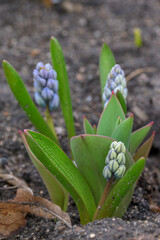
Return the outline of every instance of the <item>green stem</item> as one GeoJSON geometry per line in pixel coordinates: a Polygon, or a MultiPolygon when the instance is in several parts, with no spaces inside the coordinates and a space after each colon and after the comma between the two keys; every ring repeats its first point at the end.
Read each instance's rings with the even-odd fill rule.
{"type": "Polygon", "coordinates": [[[107,199],[111,186],[113,182],[113,175],[107,184],[105,188],[101,198],[98,205],[94,215],[93,220],[94,222],[96,220],[102,207],[105,202],[106,198],[107,199]]]}
{"type": "Polygon", "coordinates": [[[53,134],[55,138],[55,142],[60,146],[60,145],[55,129],[53,119],[51,115],[48,107],[47,107],[45,112],[46,120],[47,123],[53,134]]]}

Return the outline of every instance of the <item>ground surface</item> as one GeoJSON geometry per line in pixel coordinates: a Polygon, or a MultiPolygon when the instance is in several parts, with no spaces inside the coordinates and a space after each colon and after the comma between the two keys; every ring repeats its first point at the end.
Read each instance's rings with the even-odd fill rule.
{"type": "MultiPolygon", "coordinates": [[[[136,1],[101,0],[83,1],[72,0],[69,4],[46,9],[39,1],[20,0],[0,0],[0,59],[8,60],[16,69],[23,79],[31,95],[33,96],[32,71],[38,61],[50,62],[49,44],[50,36],[54,35],[59,40],[64,51],[69,74],[75,121],[77,134],[82,133],[82,119],[84,114],[93,124],[97,124],[101,110],[100,89],[98,69],[98,62],[100,50],[103,41],[107,42],[115,54],[116,60],[123,68],[127,74],[139,68],[154,67],[151,73],[144,72],[128,82],[129,91],[128,104],[128,110],[136,115],[134,129],[154,120],[153,130],[156,130],[156,138],[143,175],[140,180],[131,204],[123,220],[119,219],[106,219],[89,224],[85,226],[80,226],[78,214],[71,200],[69,207],[74,228],[70,230],[65,225],[57,225],[52,221],[28,215],[28,224],[12,239],[131,239],[160,239],[160,216],[150,211],[150,200],[160,205],[159,195],[160,173],[159,161],[160,137],[160,75],[159,68],[160,56],[159,52],[160,46],[160,15],[160,4],[159,0],[149,1],[142,0],[136,1]],[[134,45],[133,36],[133,27],[141,27],[144,46],[138,50],[134,45]]],[[[14,99],[10,91],[1,68],[0,69],[0,133],[0,157],[8,158],[8,165],[15,175],[25,179],[35,194],[49,198],[45,187],[25,151],[17,130],[27,128],[34,129],[14,99]]],[[[64,149],[68,154],[68,145],[62,116],[60,110],[54,114],[56,127],[61,127],[60,139],[64,149]]],[[[13,198],[13,191],[4,190],[0,192],[0,199],[13,198]]]]}

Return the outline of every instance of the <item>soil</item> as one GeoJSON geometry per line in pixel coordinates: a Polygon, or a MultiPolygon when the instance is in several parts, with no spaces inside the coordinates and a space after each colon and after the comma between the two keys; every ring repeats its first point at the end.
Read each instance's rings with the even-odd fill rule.
{"type": "MultiPolygon", "coordinates": [[[[160,206],[160,169],[159,165],[160,147],[160,130],[159,126],[160,116],[160,73],[159,68],[160,56],[159,52],[160,46],[160,13],[160,0],[148,1],[142,0],[136,1],[100,0],[62,1],[62,3],[47,9],[39,0],[0,0],[0,7],[0,58],[9,61],[16,69],[23,79],[32,97],[34,93],[32,75],[33,69],[38,61],[50,62],[49,43],[52,34],[58,39],[63,49],[68,69],[73,105],[76,130],[77,134],[82,133],[82,120],[84,114],[93,124],[97,124],[102,108],[101,103],[98,67],[99,55],[102,43],[106,42],[111,48],[115,55],[117,61],[125,71],[126,75],[139,68],[145,68],[144,72],[131,79],[128,83],[129,94],[128,99],[128,112],[133,112],[135,116],[134,130],[154,120],[153,128],[156,132],[155,140],[143,174],[138,183],[131,203],[123,219],[108,218],[81,226],[75,204],[71,198],[68,211],[71,217],[73,228],[71,229],[60,223],[29,215],[27,217],[28,223],[23,229],[10,239],[110,239],[128,239],[133,240],[160,239],[160,215],[151,211],[151,202],[160,206]],[[134,44],[133,30],[136,27],[140,27],[144,46],[137,48],[134,44]],[[148,67],[154,67],[151,72],[147,72],[148,67]]],[[[0,96],[0,158],[6,158],[8,166],[14,174],[25,180],[33,190],[35,194],[49,199],[49,196],[41,179],[31,162],[25,150],[18,132],[24,128],[35,129],[28,120],[11,93],[1,67],[0,72],[1,79],[0,96]]],[[[68,155],[68,142],[64,123],[60,109],[54,114],[55,125],[59,131],[59,137],[64,150],[68,155]]],[[[14,197],[15,191],[5,189],[5,185],[0,184],[4,190],[0,192],[0,199],[5,200],[14,197]]]]}

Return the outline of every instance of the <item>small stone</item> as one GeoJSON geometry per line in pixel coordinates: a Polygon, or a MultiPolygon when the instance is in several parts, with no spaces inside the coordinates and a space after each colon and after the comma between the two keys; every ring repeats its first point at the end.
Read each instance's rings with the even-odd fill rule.
{"type": "Polygon", "coordinates": [[[95,239],[95,233],[91,233],[89,236],[89,238],[93,239],[94,237],[95,239]]]}

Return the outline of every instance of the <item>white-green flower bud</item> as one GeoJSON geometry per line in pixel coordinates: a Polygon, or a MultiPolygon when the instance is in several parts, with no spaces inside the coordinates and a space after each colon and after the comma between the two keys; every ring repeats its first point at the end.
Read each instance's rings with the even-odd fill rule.
{"type": "Polygon", "coordinates": [[[116,171],[119,167],[119,165],[116,160],[111,160],[108,165],[109,168],[112,173],[116,172],[116,171]]]}
{"type": "Polygon", "coordinates": [[[124,165],[125,163],[125,157],[124,153],[119,153],[117,157],[117,161],[119,165],[124,165]]]}
{"type": "Polygon", "coordinates": [[[105,160],[105,164],[107,165],[108,164],[110,160],[108,156],[108,154],[105,160]]]}
{"type": "Polygon", "coordinates": [[[114,149],[116,152],[118,154],[122,152],[123,153],[125,153],[125,149],[126,151],[125,146],[122,142],[118,142],[114,149]]]}
{"type": "Polygon", "coordinates": [[[109,160],[112,160],[117,158],[117,154],[114,149],[110,149],[112,150],[109,150],[108,155],[109,160]]]}
{"type": "Polygon", "coordinates": [[[109,168],[107,167],[109,166],[105,166],[103,170],[103,174],[104,178],[108,179],[109,180],[111,178],[112,174],[109,168]]]}
{"type": "Polygon", "coordinates": [[[110,149],[115,149],[116,144],[117,146],[117,141],[113,141],[110,146],[110,149]]]}
{"type": "Polygon", "coordinates": [[[126,169],[127,168],[123,165],[121,165],[114,174],[115,178],[117,179],[122,178],[126,169]]]}

